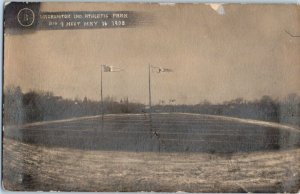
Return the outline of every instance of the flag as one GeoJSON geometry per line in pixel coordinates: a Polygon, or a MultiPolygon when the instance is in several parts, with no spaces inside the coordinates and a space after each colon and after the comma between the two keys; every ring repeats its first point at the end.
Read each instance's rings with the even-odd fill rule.
{"type": "Polygon", "coordinates": [[[173,70],[168,68],[157,67],[153,67],[156,71],[156,73],[160,73],[173,72],[173,70]]]}
{"type": "Polygon", "coordinates": [[[105,65],[103,65],[103,68],[104,72],[116,72],[123,71],[123,69],[117,67],[105,65]]]}
{"type": "Polygon", "coordinates": [[[159,68],[158,73],[165,72],[172,72],[172,69],[164,68],[159,68]]]}

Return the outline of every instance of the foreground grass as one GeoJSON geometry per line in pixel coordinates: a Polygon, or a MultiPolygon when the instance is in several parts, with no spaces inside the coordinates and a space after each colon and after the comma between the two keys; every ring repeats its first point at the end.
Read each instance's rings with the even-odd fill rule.
{"type": "Polygon", "coordinates": [[[169,153],[147,152],[105,151],[101,151],[97,150],[91,151],[67,148],[52,148],[29,144],[5,138],[3,149],[3,185],[6,190],[22,190],[47,191],[51,190],[58,191],[157,191],[174,192],[178,191],[193,192],[297,192],[300,187],[300,149],[244,153],[221,154],[199,153],[169,153]]]}

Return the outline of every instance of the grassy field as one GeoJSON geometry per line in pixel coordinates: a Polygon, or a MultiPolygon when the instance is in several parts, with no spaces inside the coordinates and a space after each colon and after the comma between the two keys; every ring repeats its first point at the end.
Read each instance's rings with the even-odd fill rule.
{"type": "Polygon", "coordinates": [[[106,115],[103,122],[100,116],[51,122],[37,123],[20,126],[11,126],[4,129],[3,177],[5,189],[12,190],[99,191],[157,191],[216,192],[296,192],[300,189],[300,140],[299,129],[291,127],[273,123],[216,116],[176,113],[172,114],[153,114],[151,118],[144,114],[130,115],[106,115]]]}

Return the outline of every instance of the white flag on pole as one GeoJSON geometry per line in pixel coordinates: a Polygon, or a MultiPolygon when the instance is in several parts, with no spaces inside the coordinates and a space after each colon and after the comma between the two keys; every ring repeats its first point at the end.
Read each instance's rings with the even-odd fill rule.
{"type": "Polygon", "coordinates": [[[159,68],[158,73],[165,72],[172,72],[174,70],[167,68],[159,68]]]}
{"type": "Polygon", "coordinates": [[[158,67],[152,67],[154,68],[156,73],[162,73],[173,72],[173,70],[168,68],[158,67]]]}
{"type": "Polygon", "coordinates": [[[123,69],[113,66],[103,65],[103,68],[104,72],[116,72],[123,71],[123,69]]]}

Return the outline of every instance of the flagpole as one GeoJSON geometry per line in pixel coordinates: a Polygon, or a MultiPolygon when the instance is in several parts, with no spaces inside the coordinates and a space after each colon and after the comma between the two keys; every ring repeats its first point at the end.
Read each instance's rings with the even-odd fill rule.
{"type": "Polygon", "coordinates": [[[103,70],[103,65],[101,65],[101,108],[102,122],[103,124],[104,110],[103,95],[103,72],[102,74],[103,70]]]}
{"type": "Polygon", "coordinates": [[[149,113],[151,117],[152,108],[151,101],[151,66],[149,63],[149,113]]]}
{"type": "Polygon", "coordinates": [[[153,132],[152,125],[152,111],[151,96],[151,69],[152,71],[151,67],[152,68],[150,64],[149,63],[148,75],[149,81],[148,79],[149,83],[148,82],[149,90],[149,122],[150,132],[154,134],[158,139],[158,150],[160,153],[160,142],[156,132],[157,131],[153,132]]]}

